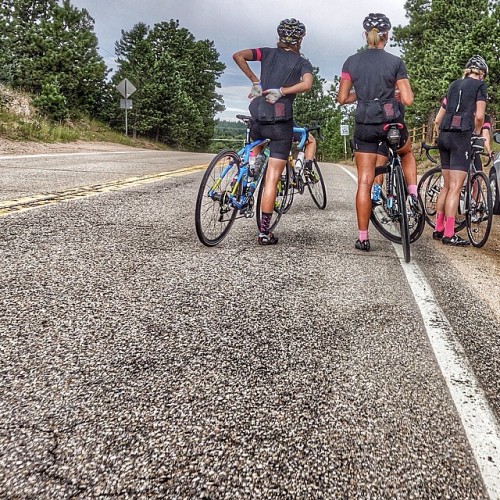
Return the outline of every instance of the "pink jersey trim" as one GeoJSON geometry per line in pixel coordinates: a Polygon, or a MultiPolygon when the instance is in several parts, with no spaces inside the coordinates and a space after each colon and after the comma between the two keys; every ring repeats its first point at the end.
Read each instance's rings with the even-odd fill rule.
{"type": "Polygon", "coordinates": [[[262,55],[262,54],[259,48],[255,49],[256,55],[256,59],[257,61],[261,61],[262,55]]]}
{"type": "Polygon", "coordinates": [[[351,77],[350,74],[346,72],[342,72],[341,75],[341,79],[346,80],[347,80],[351,81],[351,77]]]}

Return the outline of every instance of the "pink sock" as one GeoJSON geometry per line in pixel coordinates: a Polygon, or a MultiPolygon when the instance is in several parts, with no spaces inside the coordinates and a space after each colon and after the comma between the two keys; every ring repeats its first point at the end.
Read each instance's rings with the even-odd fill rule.
{"type": "Polygon", "coordinates": [[[408,193],[411,195],[418,196],[417,185],[408,185],[408,193]]]}
{"type": "Polygon", "coordinates": [[[368,230],[363,231],[359,230],[358,233],[358,237],[361,242],[367,240],[368,240],[368,230]]]}
{"type": "Polygon", "coordinates": [[[455,232],[455,217],[447,217],[446,220],[444,231],[444,237],[445,237],[449,238],[453,236],[455,232]]]}
{"type": "Polygon", "coordinates": [[[435,230],[440,232],[444,231],[445,225],[445,218],[444,213],[437,212],[436,214],[435,225],[435,230]]]}

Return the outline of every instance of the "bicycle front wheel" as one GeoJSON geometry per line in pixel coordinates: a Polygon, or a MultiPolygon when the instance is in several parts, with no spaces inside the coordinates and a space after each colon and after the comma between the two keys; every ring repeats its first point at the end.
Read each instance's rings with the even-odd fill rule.
{"type": "MultiPolygon", "coordinates": [[[[281,183],[287,182],[288,186],[287,196],[286,201],[283,205],[283,213],[287,213],[291,207],[294,199],[294,173],[293,168],[289,162],[287,162],[285,169],[281,177],[281,183]]],[[[279,188],[276,193],[279,194],[279,188]]]]}
{"type": "Polygon", "coordinates": [[[408,223],[407,201],[406,188],[404,180],[403,173],[401,168],[396,168],[395,173],[395,188],[398,208],[399,216],[399,221],[401,240],[405,262],[410,262],[410,235],[408,223]]]}
{"type": "Polygon", "coordinates": [[[322,173],[316,159],[314,159],[311,166],[311,170],[304,170],[304,175],[306,182],[308,188],[312,198],[318,208],[322,210],[326,208],[327,198],[326,189],[322,173]]]}
{"type": "Polygon", "coordinates": [[[421,178],[418,185],[418,193],[423,210],[423,215],[426,222],[434,229],[435,225],[434,218],[436,214],[436,202],[443,186],[443,180],[441,167],[435,167],[426,171],[421,178]]]}
{"type": "Polygon", "coordinates": [[[467,214],[467,230],[469,238],[473,246],[478,247],[482,247],[486,242],[489,236],[491,230],[493,215],[493,206],[491,189],[488,178],[484,172],[476,172],[472,177],[470,190],[470,205],[467,214]]]}
{"type": "Polygon", "coordinates": [[[236,152],[229,150],[224,150],[217,154],[210,163],[202,179],[198,192],[195,210],[195,226],[198,237],[203,244],[210,247],[218,244],[226,237],[234,222],[238,210],[232,205],[230,195],[239,197],[242,187],[236,184],[239,170],[240,158],[236,152]]]}
{"type": "MultiPolygon", "coordinates": [[[[290,174],[289,170],[285,168],[277,185],[272,187],[271,189],[275,190],[276,194],[271,222],[268,230],[273,231],[277,225],[287,206],[289,200],[290,174]]],[[[266,171],[260,184],[257,199],[257,205],[256,209],[257,217],[257,224],[260,231],[261,226],[262,216],[262,201],[266,188],[266,171]]]]}

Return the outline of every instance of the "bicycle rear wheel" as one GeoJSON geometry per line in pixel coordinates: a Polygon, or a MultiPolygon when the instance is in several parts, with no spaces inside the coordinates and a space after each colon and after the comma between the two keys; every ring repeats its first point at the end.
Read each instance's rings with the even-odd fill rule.
{"type": "MultiPolygon", "coordinates": [[[[388,200],[386,189],[386,183],[382,184],[381,202],[377,204],[373,204],[370,219],[375,228],[386,238],[392,242],[400,244],[402,243],[397,200],[388,200]]],[[[409,203],[407,198],[406,202],[408,222],[411,243],[417,241],[423,232],[425,225],[425,220],[423,215],[415,212],[413,207],[409,203]]],[[[385,176],[388,169],[388,165],[376,167],[376,176],[383,174],[385,176]]]]}
{"type": "Polygon", "coordinates": [[[195,211],[195,226],[198,237],[203,244],[210,247],[218,244],[226,237],[234,222],[238,210],[232,205],[229,195],[239,196],[241,192],[241,185],[234,186],[239,171],[240,157],[235,151],[225,150],[217,154],[210,163],[202,179],[197,196],[195,211]]]}
{"type": "MultiPolygon", "coordinates": [[[[284,212],[284,208],[288,205],[290,181],[289,170],[285,167],[277,186],[272,188],[276,190],[276,196],[273,213],[269,230],[273,232],[284,212]]],[[[261,207],[262,203],[262,199],[266,188],[266,173],[265,171],[262,180],[260,184],[257,199],[256,209],[257,217],[257,225],[260,231],[262,216],[262,211],[261,207]]]]}
{"type": "Polygon", "coordinates": [[[473,176],[471,182],[470,205],[467,214],[467,230],[469,238],[473,246],[478,247],[482,247],[486,242],[489,236],[491,230],[493,215],[493,206],[491,189],[488,178],[484,172],[476,172],[473,176]]]}
{"type": "Polygon", "coordinates": [[[312,163],[312,166],[310,171],[304,169],[304,177],[306,181],[307,186],[312,197],[314,201],[318,208],[322,210],[326,208],[327,199],[326,189],[322,173],[315,158],[312,163]]]}
{"type": "Polygon", "coordinates": [[[406,187],[402,170],[400,167],[395,169],[395,189],[397,201],[397,206],[399,214],[399,221],[401,240],[405,262],[410,262],[410,235],[408,223],[407,200],[406,187]]]}

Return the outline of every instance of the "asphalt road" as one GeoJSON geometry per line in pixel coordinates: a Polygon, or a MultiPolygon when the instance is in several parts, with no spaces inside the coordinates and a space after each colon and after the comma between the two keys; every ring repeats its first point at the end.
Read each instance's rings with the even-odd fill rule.
{"type": "MultiPolygon", "coordinates": [[[[355,183],[340,167],[323,163],[329,199],[326,211],[317,211],[308,194],[297,198],[277,230],[281,242],[273,247],[258,247],[255,218],[237,220],[228,238],[215,249],[199,244],[194,229],[194,203],[202,171],[57,203],[0,216],[0,498],[126,497],[131,498],[478,498],[495,498],[495,487],[485,483],[461,417],[436,358],[423,318],[394,246],[371,229],[372,252],[366,254],[355,250],[356,225],[353,203],[355,183]]],[[[500,414],[500,332],[498,318],[430,238],[429,230],[412,247],[412,257],[421,269],[484,394],[498,426],[500,414]]],[[[0,201],[9,200],[204,164],[211,156],[153,152],[123,154],[83,155],[0,160],[0,201]]]]}

